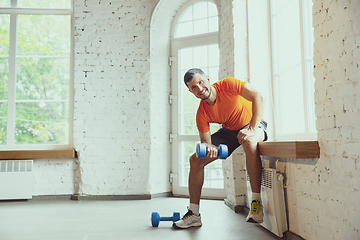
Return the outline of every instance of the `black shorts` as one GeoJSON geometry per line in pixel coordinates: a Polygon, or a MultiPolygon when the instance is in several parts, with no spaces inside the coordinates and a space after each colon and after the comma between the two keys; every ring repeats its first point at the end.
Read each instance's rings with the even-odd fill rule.
{"type": "MultiPolygon", "coordinates": [[[[218,146],[220,145],[218,144],[224,144],[228,146],[228,156],[230,156],[234,150],[240,146],[240,144],[237,137],[239,131],[243,129],[247,129],[249,126],[249,124],[238,130],[230,130],[223,128],[220,129],[216,132],[211,135],[211,140],[213,145],[218,146]]],[[[267,132],[267,122],[265,121],[261,121],[259,125],[259,128],[263,129],[264,133],[265,136],[263,141],[265,141],[268,139],[267,132]]]]}

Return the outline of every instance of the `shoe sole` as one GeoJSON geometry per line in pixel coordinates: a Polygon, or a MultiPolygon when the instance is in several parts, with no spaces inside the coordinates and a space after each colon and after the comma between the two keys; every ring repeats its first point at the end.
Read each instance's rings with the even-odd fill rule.
{"type": "Polygon", "coordinates": [[[263,223],[263,220],[259,221],[255,221],[253,218],[249,218],[246,222],[254,223],[258,223],[259,224],[263,223]]]}
{"type": "Polygon", "coordinates": [[[177,226],[174,222],[173,224],[173,227],[177,229],[186,229],[194,227],[201,227],[202,225],[203,224],[197,225],[192,225],[185,227],[181,227],[177,226]]]}

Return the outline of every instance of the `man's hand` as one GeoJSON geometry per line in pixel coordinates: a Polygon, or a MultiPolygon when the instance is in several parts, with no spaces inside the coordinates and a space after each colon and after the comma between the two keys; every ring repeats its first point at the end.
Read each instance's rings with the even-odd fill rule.
{"type": "Polygon", "coordinates": [[[206,144],[207,151],[206,156],[207,157],[208,157],[212,159],[214,158],[218,158],[218,151],[216,146],[204,143],[206,144]]]}
{"type": "Polygon", "coordinates": [[[202,133],[200,133],[200,138],[202,143],[205,143],[207,149],[207,153],[205,157],[205,158],[209,158],[213,160],[218,158],[218,153],[217,148],[216,146],[212,144],[211,139],[211,134],[209,130],[208,132],[202,133]]]}
{"type": "Polygon", "coordinates": [[[256,130],[253,128],[248,127],[250,128],[240,130],[237,137],[240,144],[243,144],[247,139],[252,137],[256,135],[256,130]]]}

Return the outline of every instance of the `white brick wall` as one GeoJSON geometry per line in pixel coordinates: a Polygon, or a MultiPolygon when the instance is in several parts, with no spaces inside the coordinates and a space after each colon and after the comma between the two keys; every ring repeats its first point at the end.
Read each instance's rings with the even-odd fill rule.
{"type": "Polygon", "coordinates": [[[220,37],[219,38],[220,58],[219,75],[219,80],[225,77],[234,76],[235,72],[235,63],[234,52],[235,46],[234,39],[233,16],[233,3],[232,5],[233,0],[219,0],[219,6],[221,6],[219,9],[219,33],[220,37]]]}
{"type": "Polygon", "coordinates": [[[360,130],[357,126],[360,118],[360,86],[359,82],[360,78],[359,70],[360,58],[360,2],[356,0],[350,0],[330,1],[321,0],[314,1],[313,12],[313,22],[315,38],[314,48],[314,75],[316,79],[315,88],[315,94],[318,138],[321,150],[321,157],[315,166],[303,164],[290,164],[290,180],[288,190],[290,231],[296,233],[306,239],[359,239],[360,233],[360,204],[358,200],[360,196],[359,184],[360,180],[360,156],[359,152],[360,142],[360,130]]]}
{"type": "Polygon", "coordinates": [[[234,70],[234,77],[245,81],[245,80],[249,79],[248,66],[249,59],[248,58],[248,37],[247,14],[247,0],[237,0],[233,2],[232,16],[237,16],[233,18],[234,28],[234,59],[235,63],[234,70]]]}
{"type": "MultiPolygon", "coordinates": [[[[75,17],[75,82],[74,139],[75,147],[79,152],[80,169],[77,176],[81,178],[78,194],[106,195],[149,194],[149,183],[150,155],[152,144],[151,122],[159,119],[150,118],[152,100],[158,97],[150,94],[150,47],[149,30],[151,15],[157,1],[80,1],[75,1],[74,13],[75,17]]],[[[163,122],[164,116],[159,116],[164,128],[158,130],[160,134],[168,129],[169,122],[163,122]]]]}
{"type": "Polygon", "coordinates": [[[73,194],[74,186],[74,174],[76,167],[73,159],[35,159],[33,165],[33,174],[34,178],[33,185],[33,196],[50,195],[69,195],[73,194]]]}

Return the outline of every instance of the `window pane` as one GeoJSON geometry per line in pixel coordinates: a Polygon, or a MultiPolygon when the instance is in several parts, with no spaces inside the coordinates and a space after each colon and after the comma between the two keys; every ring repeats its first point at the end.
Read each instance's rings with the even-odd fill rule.
{"type": "Polygon", "coordinates": [[[278,1],[272,1],[271,15],[272,19],[273,55],[273,66],[275,91],[276,127],[278,135],[299,134],[305,133],[304,105],[303,84],[303,73],[302,68],[300,23],[299,0],[292,0],[288,1],[280,0],[278,1]]]}
{"type": "Polygon", "coordinates": [[[18,7],[29,8],[71,8],[71,0],[55,0],[57,1],[49,0],[18,0],[18,7]]]}
{"type": "Polygon", "coordinates": [[[209,21],[209,32],[214,32],[218,31],[218,17],[212,17],[208,19],[209,21]]]}
{"type": "Polygon", "coordinates": [[[8,76],[9,72],[8,63],[8,58],[0,58],[0,100],[7,100],[8,98],[8,76]]]}
{"type": "Polygon", "coordinates": [[[208,6],[208,16],[211,17],[216,16],[217,18],[218,14],[217,8],[215,4],[209,3],[208,6]]]}
{"type": "Polygon", "coordinates": [[[193,50],[194,49],[190,48],[179,49],[179,57],[180,61],[179,62],[180,64],[179,69],[184,70],[185,70],[185,72],[189,69],[194,65],[193,62],[193,50]]]}
{"type": "Polygon", "coordinates": [[[178,24],[176,32],[175,37],[183,37],[191,35],[193,35],[193,22],[191,21],[192,22],[188,22],[180,23],[178,24]]]}
{"type": "Polygon", "coordinates": [[[15,137],[15,144],[37,144],[41,143],[48,144],[67,144],[68,142],[69,103],[67,102],[16,102],[15,137]]]}
{"type": "Polygon", "coordinates": [[[11,5],[11,0],[0,0],[0,7],[10,7],[11,5]]]}
{"type": "Polygon", "coordinates": [[[69,56],[70,48],[70,16],[37,15],[18,15],[18,40],[17,51],[20,56],[58,56],[69,56]]]}
{"type": "Polygon", "coordinates": [[[195,151],[195,147],[193,146],[197,143],[195,142],[181,142],[180,151],[181,154],[179,164],[179,186],[184,187],[188,187],[188,179],[190,167],[189,158],[195,151]]]}
{"type": "Polygon", "coordinates": [[[212,32],[218,31],[218,23],[217,8],[214,3],[210,2],[202,1],[204,2],[198,2],[193,4],[186,9],[183,14],[179,19],[177,25],[175,29],[174,37],[176,38],[181,37],[190,36],[212,32]]]}
{"type": "Polygon", "coordinates": [[[208,46],[209,54],[209,66],[219,66],[219,49],[217,44],[213,44],[215,45],[210,45],[208,46]]]}
{"type": "Polygon", "coordinates": [[[183,116],[184,116],[184,134],[194,134],[195,131],[196,133],[196,123],[194,118],[194,114],[191,112],[185,112],[183,116]]]}
{"type": "Polygon", "coordinates": [[[313,56],[314,48],[313,50],[314,38],[314,30],[312,24],[312,2],[307,1],[303,1],[303,5],[304,33],[305,57],[306,63],[305,67],[306,71],[307,95],[308,120],[309,132],[314,134],[316,131],[316,124],[315,107],[314,94],[315,92],[314,87],[315,79],[313,73],[313,56]]]}
{"type": "Polygon", "coordinates": [[[7,100],[8,98],[8,86],[9,64],[9,50],[10,28],[10,15],[6,14],[1,14],[0,17],[0,37],[1,35],[0,42],[0,100],[7,100]]]}
{"type": "Polygon", "coordinates": [[[217,66],[215,67],[208,68],[207,73],[208,71],[208,75],[210,78],[210,83],[212,84],[218,81],[219,79],[219,75],[218,73],[219,69],[217,66]]]}
{"type": "Polygon", "coordinates": [[[0,102],[0,145],[6,144],[6,140],[7,126],[7,109],[8,107],[6,102],[0,102]]]}
{"type": "Polygon", "coordinates": [[[190,21],[194,20],[193,19],[193,7],[191,6],[185,10],[179,19],[179,21],[180,23],[190,21]]]}
{"type": "Polygon", "coordinates": [[[224,182],[222,166],[222,160],[216,160],[206,166],[205,165],[204,179],[204,183],[203,187],[206,188],[224,188],[224,182]]]}
{"type": "Polygon", "coordinates": [[[199,19],[207,18],[208,16],[208,11],[207,2],[198,2],[194,4],[193,3],[194,15],[194,20],[199,19]]]}
{"type": "Polygon", "coordinates": [[[296,68],[275,77],[276,94],[277,98],[276,103],[277,122],[276,126],[279,134],[288,134],[305,133],[304,112],[302,79],[301,68],[300,66],[296,68]]]}
{"type": "Polygon", "coordinates": [[[188,89],[184,84],[181,85],[182,95],[181,108],[180,117],[181,121],[180,122],[181,134],[198,134],[198,131],[195,122],[196,117],[195,119],[197,109],[199,105],[200,100],[188,91],[188,89]],[[193,125],[188,124],[192,121],[193,125]]]}
{"type": "Polygon", "coordinates": [[[67,100],[69,99],[70,59],[67,57],[63,58],[18,58],[17,63],[16,100],[67,100]]]}
{"type": "Polygon", "coordinates": [[[10,15],[8,14],[0,14],[0,37],[1,35],[0,42],[0,55],[8,55],[9,53],[9,48],[10,30],[10,15]]]}
{"type": "Polygon", "coordinates": [[[281,73],[301,64],[301,58],[300,27],[299,8],[297,0],[292,0],[279,11],[273,15],[273,30],[275,34],[274,44],[275,64],[275,70],[277,73],[281,73]]]}
{"type": "Polygon", "coordinates": [[[206,46],[201,46],[197,47],[194,47],[193,53],[194,63],[193,67],[204,68],[204,67],[208,67],[208,50],[207,52],[208,47],[206,46]]]}
{"type": "Polygon", "coordinates": [[[208,29],[208,20],[206,19],[198,19],[200,20],[195,20],[194,23],[194,33],[197,34],[203,34],[209,32],[208,29]]]}

